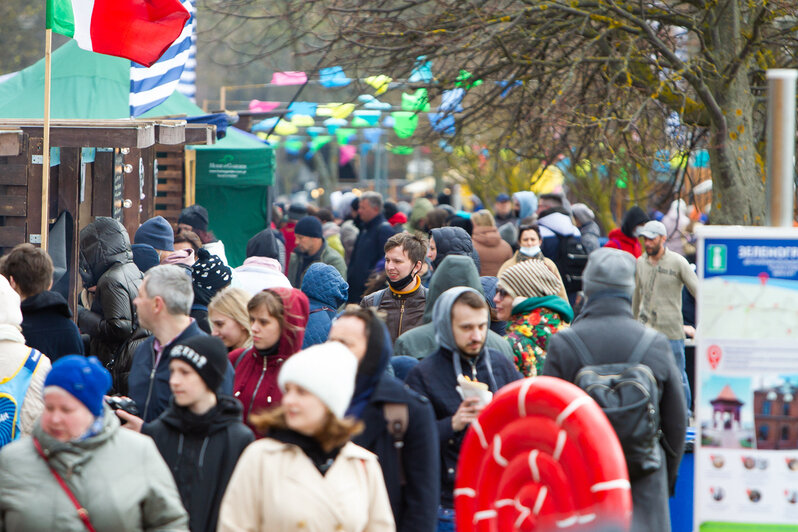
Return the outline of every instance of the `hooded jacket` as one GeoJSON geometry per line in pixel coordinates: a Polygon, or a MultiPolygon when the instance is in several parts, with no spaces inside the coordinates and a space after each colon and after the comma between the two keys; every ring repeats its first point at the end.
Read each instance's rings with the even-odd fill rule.
{"type": "Polygon", "coordinates": [[[143,276],[133,260],[129,237],[123,225],[113,218],[100,217],[80,231],[80,272],[85,287],[96,286],[95,296],[90,310],[83,308],[79,309],[78,322],[80,330],[91,337],[90,354],[96,356],[104,363],[108,363],[122,346],[130,337],[137,326],[133,300],[137,295],[143,276]]]}
{"type": "Polygon", "coordinates": [[[452,427],[452,418],[463,400],[456,389],[458,372],[455,357],[457,357],[462,373],[468,377],[487,384],[494,393],[507,384],[522,378],[508,358],[491,349],[484,347],[476,357],[467,357],[462,355],[457,347],[452,333],[451,308],[456,298],[466,291],[477,291],[467,287],[457,287],[443,293],[435,304],[433,321],[440,349],[417,364],[408,374],[406,384],[429,399],[435,412],[441,457],[441,505],[446,508],[454,508],[453,491],[459,451],[468,428],[455,432],[452,427]]]}
{"type": "MultiPolygon", "coordinates": [[[[164,348],[159,359],[154,348],[155,336],[149,336],[138,346],[134,354],[127,382],[129,397],[135,401],[139,411],[139,416],[146,422],[152,421],[159,417],[169,406],[172,396],[169,380],[170,373],[169,366],[171,349],[186,339],[199,335],[205,334],[199,327],[196,321],[192,321],[189,326],[168,344],[164,348]]],[[[233,379],[233,368],[228,366],[222,383],[219,389],[220,393],[226,395],[232,395],[233,379]]]]}
{"type": "Polygon", "coordinates": [[[480,276],[496,276],[502,264],[511,258],[513,254],[511,246],[503,240],[498,230],[495,226],[475,226],[472,235],[473,246],[479,256],[480,262],[480,276]]]}
{"type": "Polygon", "coordinates": [[[266,289],[278,287],[291,288],[291,285],[287,277],[281,271],[279,262],[275,259],[257,256],[253,256],[246,259],[242,265],[233,270],[233,279],[230,285],[242,288],[252,295],[266,289]]]}
{"type": "Polygon", "coordinates": [[[542,241],[541,248],[544,255],[553,260],[557,259],[559,240],[562,237],[567,237],[571,236],[580,237],[581,234],[578,228],[574,225],[572,220],[566,209],[559,207],[555,207],[541,212],[538,221],[542,241]]]}
{"type": "Polygon", "coordinates": [[[286,258],[285,245],[281,238],[282,234],[272,229],[268,228],[261,231],[249,239],[246,248],[246,255],[247,259],[254,257],[265,257],[277,260],[280,264],[280,272],[282,273],[286,268],[285,262],[286,258]]]}
{"type": "Polygon", "coordinates": [[[217,405],[204,415],[197,415],[173,403],[157,420],[142,426],[142,433],[152,437],[159,451],[172,473],[183,504],[189,515],[189,524],[191,532],[214,532],[217,527],[219,509],[223,495],[239,457],[246,446],[254,440],[253,434],[242,422],[240,403],[230,396],[219,396],[217,405]]]}
{"type": "Polygon", "coordinates": [[[435,431],[435,419],[429,400],[411,390],[401,381],[386,373],[392,353],[391,345],[387,330],[384,325],[376,330],[372,330],[368,340],[367,351],[359,366],[353,400],[347,415],[355,415],[365,423],[364,431],[353,438],[353,442],[375,453],[379,459],[397,527],[397,532],[432,532],[436,529],[440,482],[439,448],[435,439],[431,436],[435,431]],[[401,451],[401,460],[386,422],[383,406],[387,403],[408,405],[408,422],[401,451]],[[406,483],[402,485],[402,475],[406,483]]]}
{"type": "Polygon", "coordinates": [[[316,263],[321,263],[333,266],[340,274],[342,278],[346,279],[347,270],[342,256],[328,245],[325,240],[321,239],[321,247],[317,253],[313,255],[309,255],[295,248],[292,254],[287,276],[292,285],[297,288],[302,286],[302,280],[309,266],[316,263]]]}
{"type": "Polygon", "coordinates": [[[519,207],[520,207],[517,218],[519,225],[525,219],[535,215],[538,207],[538,199],[534,192],[527,191],[513,193],[512,198],[518,201],[519,207]]]}
{"type": "Polygon", "coordinates": [[[307,269],[302,282],[302,290],[308,298],[309,304],[309,315],[302,345],[302,349],[327,341],[332,321],[339,307],[346,302],[348,293],[348,286],[345,280],[333,266],[322,263],[314,263],[307,269]]]}
{"type": "MultiPolygon", "coordinates": [[[[40,443],[51,465],[68,484],[75,496],[87,510],[93,526],[99,531],[140,532],[188,532],[188,521],[172,476],[150,437],[121,428],[117,416],[105,406],[100,433],[80,441],[61,442],[44,432],[38,422],[32,434],[40,443]]],[[[23,438],[4,447],[0,459],[0,529],[9,532],[55,530],[86,531],[85,527],[76,510],[53,475],[48,465],[37,452],[30,438],[23,438]]]]}
{"type": "MultiPolygon", "coordinates": [[[[51,367],[51,363],[47,356],[41,356],[23,397],[14,397],[19,407],[18,416],[20,435],[29,435],[44,409],[43,396],[44,382],[51,367]]],[[[5,380],[16,374],[25,363],[31,353],[31,347],[25,345],[25,339],[20,332],[16,323],[0,323],[0,376],[0,380],[5,380]]],[[[0,305],[9,305],[11,298],[0,297],[0,305]]],[[[7,316],[7,311],[1,311],[0,315],[7,316]]],[[[8,291],[12,289],[6,284],[8,291]]]]}
{"type": "Polygon", "coordinates": [[[67,302],[61,294],[53,291],[45,291],[27,298],[21,302],[21,309],[23,317],[21,327],[27,345],[37,349],[48,356],[51,362],[55,362],[60,357],[70,354],[84,354],[84,347],[78,328],[72,320],[72,315],[67,302]]]}
{"type": "Polygon", "coordinates": [[[478,272],[480,269],[480,260],[478,254],[474,249],[471,237],[465,230],[459,227],[451,227],[447,226],[438,228],[431,230],[431,237],[434,238],[437,250],[436,257],[433,261],[433,267],[437,268],[444,259],[449,255],[461,255],[471,257],[478,272]]]}
{"type": "MultiPolygon", "coordinates": [[[[434,305],[440,295],[450,288],[457,286],[464,286],[472,288],[481,294],[482,286],[475,265],[470,258],[455,255],[445,258],[433,275],[427,294],[426,307],[423,317],[424,324],[401,335],[394,344],[394,356],[404,355],[422,359],[437,350],[439,346],[435,337],[435,327],[432,321],[434,305]]],[[[508,359],[512,361],[512,352],[506,340],[492,331],[488,331],[487,346],[504,354],[508,359]]]]}
{"type": "Polygon", "coordinates": [[[623,216],[621,227],[611,230],[608,236],[608,241],[605,246],[626,251],[630,253],[637,258],[642,254],[642,247],[635,233],[636,227],[646,223],[650,219],[640,207],[634,205],[623,216]]]}
{"type": "Polygon", "coordinates": [[[285,311],[285,319],[288,325],[281,333],[276,354],[261,356],[255,347],[241,348],[230,352],[229,359],[235,370],[233,394],[243,406],[243,420],[255,432],[254,426],[249,422],[249,414],[281,405],[282,393],[277,384],[277,377],[282,364],[292,355],[301,350],[309,313],[309,304],[307,296],[298,289],[275,288],[271,289],[281,298],[285,311]]]}
{"type": "Polygon", "coordinates": [[[421,223],[425,218],[428,213],[434,209],[434,207],[430,200],[423,198],[418,198],[413,202],[413,206],[409,218],[409,226],[411,230],[418,231],[424,230],[426,228],[421,227],[421,223]]]}
{"type": "MultiPolygon", "coordinates": [[[[662,449],[665,466],[653,473],[632,482],[633,516],[632,530],[636,532],[670,532],[668,490],[675,484],[684,447],[686,408],[682,382],[670,346],[663,335],[659,333],[640,362],[650,368],[657,382],[660,400],[659,406],[662,449]]],[[[610,297],[593,294],[572,326],[572,331],[580,337],[589,349],[592,364],[605,364],[625,362],[644,332],[645,326],[634,320],[629,300],[621,297],[610,297]]],[[[550,340],[543,374],[573,382],[582,365],[565,339],[555,335],[550,340]]]]}
{"type": "Polygon", "coordinates": [[[349,285],[349,302],[359,303],[362,297],[366,281],[380,259],[384,257],[384,246],[387,240],[396,233],[382,214],[378,214],[375,218],[362,226],[355,242],[348,265],[347,278],[349,285]]]}

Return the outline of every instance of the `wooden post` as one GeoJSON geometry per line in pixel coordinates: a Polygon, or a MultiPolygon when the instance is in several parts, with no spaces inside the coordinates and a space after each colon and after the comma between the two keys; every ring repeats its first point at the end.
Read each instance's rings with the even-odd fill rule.
{"type": "Polygon", "coordinates": [[[44,110],[43,121],[43,129],[42,190],[41,235],[41,248],[46,251],[48,246],[49,210],[49,178],[50,156],[50,101],[51,79],[52,29],[46,29],[45,62],[44,110]]]}

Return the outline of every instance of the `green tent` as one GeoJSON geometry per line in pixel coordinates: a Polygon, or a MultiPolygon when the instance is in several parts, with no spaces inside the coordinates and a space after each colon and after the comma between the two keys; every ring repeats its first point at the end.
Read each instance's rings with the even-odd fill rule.
{"type": "MultiPolygon", "coordinates": [[[[232,267],[243,263],[247,240],[265,227],[269,205],[268,186],[273,183],[274,159],[271,147],[245,132],[229,127],[226,136],[211,146],[187,146],[187,157],[195,156],[195,200],[209,210],[210,228],[225,244],[226,254],[232,267]]],[[[51,83],[51,116],[55,119],[117,119],[129,117],[130,61],[123,59],[81,50],[73,40],[53,51],[51,83]]],[[[44,59],[0,83],[0,118],[42,118],[44,93],[44,59]]],[[[144,114],[142,118],[163,116],[184,115],[189,117],[204,115],[204,111],[178,92],[174,92],[166,101],[144,114]]]]}

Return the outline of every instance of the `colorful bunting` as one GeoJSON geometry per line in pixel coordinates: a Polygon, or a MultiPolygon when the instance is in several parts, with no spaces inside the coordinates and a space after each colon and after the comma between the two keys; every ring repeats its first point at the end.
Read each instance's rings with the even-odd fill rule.
{"type": "Polygon", "coordinates": [[[357,149],[355,146],[349,145],[344,145],[339,147],[339,166],[343,166],[350,162],[354,157],[356,153],[357,149]]]}
{"type": "Polygon", "coordinates": [[[347,118],[356,108],[355,104],[351,103],[326,103],[328,104],[319,105],[316,111],[316,116],[327,116],[340,119],[347,118]]]}
{"type": "Polygon", "coordinates": [[[280,106],[280,102],[268,101],[260,101],[256,99],[252,99],[249,104],[249,110],[255,112],[268,112],[274,110],[280,106]]]}
{"type": "Polygon", "coordinates": [[[334,88],[347,86],[351,83],[351,79],[346,76],[341,66],[332,66],[334,67],[324,68],[320,70],[320,84],[325,87],[330,88],[334,88]]]}
{"type": "Polygon", "coordinates": [[[366,94],[358,96],[358,100],[362,103],[364,108],[369,110],[373,110],[390,111],[393,107],[391,103],[386,102],[382,102],[373,96],[366,94]]]}
{"type": "Polygon", "coordinates": [[[522,82],[519,80],[517,80],[512,83],[505,81],[500,81],[494,82],[498,85],[505,88],[505,90],[501,92],[500,98],[505,98],[514,87],[522,85],[522,82]]]}
{"type": "Polygon", "coordinates": [[[363,136],[368,143],[375,144],[379,142],[383,134],[383,130],[379,128],[371,128],[362,130],[363,136]]]}
{"type": "Polygon", "coordinates": [[[315,125],[315,121],[313,117],[307,115],[295,114],[291,119],[290,123],[297,127],[311,127],[315,125]]]}
{"type": "Polygon", "coordinates": [[[416,62],[410,76],[408,81],[412,83],[416,83],[420,82],[429,83],[433,78],[431,70],[432,65],[431,61],[425,61],[426,56],[417,56],[416,62]]]}
{"type": "Polygon", "coordinates": [[[299,131],[296,125],[288,121],[284,120],[280,120],[274,130],[275,133],[282,136],[287,136],[295,134],[299,131]]]}
{"type": "Polygon", "coordinates": [[[359,110],[354,112],[354,116],[363,120],[367,122],[369,126],[376,126],[379,122],[382,113],[380,111],[366,110],[359,110]]]}
{"type": "Polygon", "coordinates": [[[298,155],[304,147],[304,141],[297,139],[287,139],[284,143],[284,147],[287,153],[291,155],[298,155]]]}
{"type": "Polygon", "coordinates": [[[336,137],[339,145],[344,145],[348,144],[352,137],[356,136],[357,130],[350,128],[340,128],[335,131],[336,137]]]}
{"type": "Polygon", "coordinates": [[[316,112],[318,105],[317,103],[309,102],[294,102],[289,105],[288,109],[288,113],[285,115],[289,118],[292,118],[295,114],[300,115],[304,115],[312,117],[316,116],[316,112]]]}
{"type": "Polygon", "coordinates": [[[271,81],[272,85],[300,85],[307,82],[307,76],[305,72],[293,71],[287,71],[285,72],[274,72],[271,81]]]}
{"type": "Polygon", "coordinates": [[[412,155],[414,151],[414,148],[409,146],[393,145],[387,144],[386,149],[392,153],[399,155],[412,155]]]}
{"type": "Polygon", "coordinates": [[[278,123],[279,117],[271,117],[263,120],[257,123],[252,127],[252,131],[256,132],[261,131],[267,132],[271,131],[274,126],[278,123]]]}
{"type": "Polygon", "coordinates": [[[389,77],[385,75],[379,75],[377,76],[373,76],[367,77],[364,81],[375,89],[375,94],[380,95],[384,94],[388,89],[390,84],[393,80],[389,77]]]}
{"type": "Polygon", "coordinates": [[[433,130],[450,136],[456,133],[455,119],[452,114],[436,113],[428,113],[427,115],[433,130]]]}
{"type": "Polygon", "coordinates": [[[448,153],[452,153],[454,150],[452,146],[445,140],[444,141],[443,139],[439,141],[439,146],[444,152],[448,153]]]}
{"type": "Polygon", "coordinates": [[[395,132],[398,137],[403,139],[411,137],[417,128],[419,119],[418,114],[411,112],[401,111],[392,113],[391,114],[394,120],[394,125],[393,127],[395,132]]]}
{"type": "Polygon", "coordinates": [[[313,139],[310,144],[310,148],[313,153],[325,145],[331,142],[333,138],[331,135],[323,135],[313,139]]]}
{"type": "Polygon", "coordinates": [[[462,112],[463,110],[461,103],[465,95],[465,89],[459,87],[454,89],[444,91],[442,94],[442,100],[438,110],[440,112],[447,112],[451,113],[456,112],[462,112]]]}
{"type": "Polygon", "coordinates": [[[362,117],[356,116],[351,120],[351,126],[357,128],[361,128],[373,126],[374,125],[370,123],[362,117]]]}
{"type": "Polygon", "coordinates": [[[326,129],[322,127],[318,127],[314,126],[315,127],[308,127],[306,131],[306,132],[311,138],[315,138],[326,133],[327,133],[326,129]]]}
{"type": "Polygon", "coordinates": [[[401,108],[404,111],[417,111],[426,112],[430,110],[430,108],[427,89],[420,88],[412,94],[403,93],[401,97],[402,101],[401,108]]]}
{"type": "Polygon", "coordinates": [[[335,134],[337,129],[345,126],[348,124],[347,120],[334,118],[330,118],[324,121],[324,125],[325,125],[329,134],[335,134]]]}
{"type": "Polygon", "coordinates": [[[381,125],[386,128],[393,128],[395,124],[395,120],[393,116],[389,115],[382,120],[382,124],[381,125]]]}
{"type": "Polygon", "coordinates": [[[469,82],[473,75],[469,72],[461,69],[455,83],[455,87],[461,87],[467,90],[474,88],[482,84],[484,82],[481,80],[476,80],[469,82]]]}

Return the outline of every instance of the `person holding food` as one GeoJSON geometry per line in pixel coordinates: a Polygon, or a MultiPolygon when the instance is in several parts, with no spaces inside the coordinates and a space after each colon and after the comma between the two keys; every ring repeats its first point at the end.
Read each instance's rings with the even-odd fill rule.
{"type": "Polygon", "coordinates": [[[467,429],[500,388],[522,377],[510,359],[499,352],[485,347],[490,317],[487,301],[478,291],[467,287],[455,287],[446,291],[436,300],[433,310],[433,319],[439,349],[415,366],[407,376],[406,384],[429,399],[436,415],[441,457],[441,498],[438,516],[438,531],[454,531],[454,505],[453,490],[459,453],[467,429]]]}

